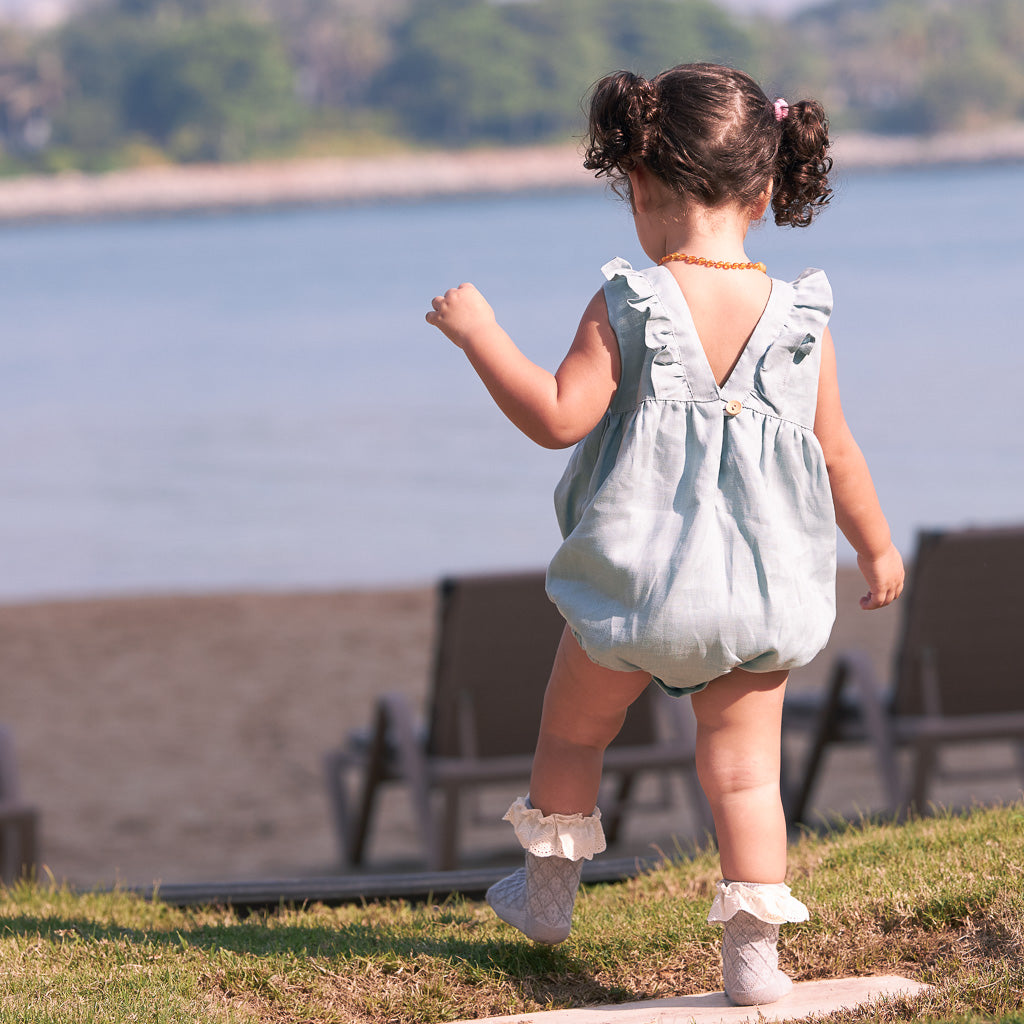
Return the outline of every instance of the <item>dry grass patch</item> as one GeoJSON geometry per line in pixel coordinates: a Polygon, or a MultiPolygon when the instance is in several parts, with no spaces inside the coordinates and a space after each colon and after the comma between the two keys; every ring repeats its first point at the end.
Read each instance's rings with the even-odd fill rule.
{"type": "MultiPolygon", "coordinates": [[[[536,947],[496,920],[484,904],[457,898],[432,906],[395,902],[331,908],[318,905],[247,916],[220,907],[180,910],[117,893],[77,895],[53,886],[20,886],[0,897],[0,1021],[43,1023],[206,1022],[335,1024],[339,1022],[433,1022],[696,993],[719,988],[718,930],[704,921],[717,875],[716,857],[709,851],[628,882],[588,888],[581,894],[571,939],[556,948],[536,947]]],[[[783,929],[782,964],[799,980],[866,974],[902,974],[935,986],[927,996],[893,1001],[865,1012],[832,1014],[827,1021],[1024,1021],[1024,808],[1016,806],[920,820],[904,826],[866,824],[803,840],[793,847],[791,884],[813,911],[810,923],[783,929]]]]}

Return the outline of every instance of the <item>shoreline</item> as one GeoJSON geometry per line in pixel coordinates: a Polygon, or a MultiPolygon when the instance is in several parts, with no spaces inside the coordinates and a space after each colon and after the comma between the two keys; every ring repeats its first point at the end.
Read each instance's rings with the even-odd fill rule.
{"type": "MultiPolygon", "coordinates": [[[[578,144],[463,151],[412,153],[395,156],[300,159],[232,165],[172,165],[121,170],[95,175],[75,171],[52,176],[30,175],[0,181],[0,223],[129,217],[289,206],[339,205],[545,190],[579,190],[605,187],[582,167],[578,144]]],[[[837,166],[844,171],[870,171],[1024,161],[1024,122],[970,135],[949,133],[926,137],[887,137],[853,133],[837,136],[832,150],[837,166]]]]}

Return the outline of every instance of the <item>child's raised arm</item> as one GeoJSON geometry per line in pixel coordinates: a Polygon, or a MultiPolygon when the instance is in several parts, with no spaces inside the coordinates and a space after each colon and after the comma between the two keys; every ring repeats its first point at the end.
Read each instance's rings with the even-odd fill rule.
{"type": "Polygon", "coordinates": [[[603,293],[598,291],[584,313],[571,348],[555,375],[527,359],[497,322],[492,309],[473,284],[463,284],[435,298],[426,319],[464,351],[492,397],[509,419],[530,438],[546,448],[563,448],[575,444],[597,424],[606,411],[619,381],[620,361],[616,338],[610,325],[603,293]]]}
{"type": "Polygon", "coordinates": [[[869,586],[869,593],[860,599],[860,606],[866,610],[883,607],[897,598],[903,589],[904,569],[901,557],[894,545],[864,458],[846,423],[840,402],[834,345],[827,327],[822,340],[822,354],[814,432],[824,453],[834,502],[837,524],[857,553],[858,564],[869,586]]]}

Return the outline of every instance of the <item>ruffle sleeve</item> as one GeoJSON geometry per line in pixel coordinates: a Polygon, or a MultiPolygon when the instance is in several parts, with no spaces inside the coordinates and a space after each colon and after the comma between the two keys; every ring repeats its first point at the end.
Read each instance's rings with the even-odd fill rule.
{"type": "Polygon", "coordinates": [[[649,398],[687,401],[694,397],[685,373],[674,323],[654,283],[646,272],[633,269],[626,259],[615,258],[601,268],[606,280],[604,288],[610,323],[619,341],[622,371],[612,410],[631,408],[649,398]],[[624,345],[623,340],[641,337],[644,341],[644,350],[638,351],[624,345]]]}
{"type": "Polygon", "coordinates": [[[833,309],[833,293],[825,271],[808,267],[792,284],[794,296],[783,332],[792,351],[798,352],[821,339],[833,309]]]}
{"type": "Polygon", "coordinates": [[[775,338],[759,362],[754,374],[754,389],[767,411],[790,418],[808,428],[812,428],[815,416],[821,350],[820,346],[832,309],[832,289],[825,272],[817,269],[807,269],[790,285],[777,285],[790,289],[786,310],[775,338]]]}

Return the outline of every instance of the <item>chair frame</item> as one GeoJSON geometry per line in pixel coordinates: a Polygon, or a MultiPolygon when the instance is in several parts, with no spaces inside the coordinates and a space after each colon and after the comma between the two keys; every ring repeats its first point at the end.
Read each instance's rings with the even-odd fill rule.
{"type": "MultiPolygon", "coordinates": [[[[793,824],[806,822],[813,792],[829,748],[836,744],[867,744],[872,750],[886,795],[888,812],[902,820],[913,810],[924,813],[941,750],[946,746],[994,740],[1017,742],[1018,766],[1024,779],[1024,688],[1001,710],[993,710],[991,697],[987,710],[966,714],[961,706],[949,712],[950,694],[971,681],[943,675],[938,647],[943,627],[935,610],[936,589],[955,560],[969,559],[973,550],[989,552],[987,573],[1011,574],[1017,565],[1024,570],[1024,526],[991,530],[929,531],[919,534],[914,575],[905,598],[903,629],[895,662],[894,683],[886,690],[864,652],[844,652],[836,658],[822,699],[788,698],[784,708],[784,730],[810,730],[812,734],[796,784],[784,786],[788,820],[793,824]],[[911,767],[908,778],[900,766],[898,753],[901,749],[911,751],[911,767]],[[1002,551],[1004,555],[996,564],[990,557],[1002,551]]],[[[1002,593],[987,594],[986,571],[979,563],[976,592],[958,596],[984,609],[985,602],[1005,598],[1002,593]]],[[[979,651],[979,675],[998,672],[1007,657],[999,651],[994,668],[979,651]]]]}
{"type": "MultiPolygon", "coordinates": [[[[543,647],[543,663],[550,667],[563,623],[544,593],[542,572],[481,577],[449,578],[441,583],[440,621],[434,672],[434,702],[427,731],[420,727],[411,702],[403,693],[387,693],[378,699],[369,733],[354,734],[347,744],[324,755],[326,779],[339,847],[346,866],[363,863],[380,785],[395,781],[406,784],[426,861],[430,870],[451,870],[457,866],[459,829],[465,792],[495,784],[529,780],[535,730],[519,752],[491,756],[475,747],[464,709],[438,707],[438,685],[454,656],[445,634],[455,632],[456,604],[461,587],[468,583],[530,585],[535,614],[546,618],[544,638],[530,637],[543,647]],[[355,810],[349,794],[352,774],[357,776],[355,810]],[[433,797],[440,794],[440,814],[433,797]]],[[[679,702],[652,686],[631,710],[620,738],[604,753],[605,774],[617,777],[618,784],[610,800],[601,802],[607,841],[616,841],[628,807],[637,774],[674,768],[683,772],[696,813],[704,828],[711,830],[711,816],[697,780],[694,757],[695,733],[679,702]],[[637,727],[638,721],[662,735],[637,727]]],[[[542,677],[522,681],[523,700],[535,702],[538,718],[547,669],[542,677]]]]}

